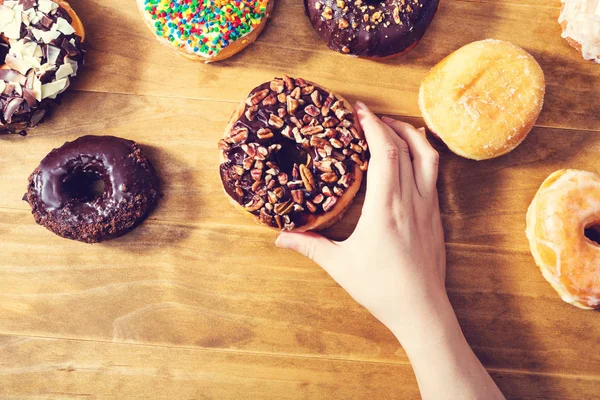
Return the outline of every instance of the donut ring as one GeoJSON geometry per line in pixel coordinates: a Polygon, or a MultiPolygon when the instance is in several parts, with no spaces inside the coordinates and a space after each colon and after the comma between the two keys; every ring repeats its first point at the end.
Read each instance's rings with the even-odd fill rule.
{"type": "Polygon", "coordinates": [[[305,10],[314,28],[322,39],[327,43],[329,48],[335,51],[356,56],[380,60],[398,56],[407,52],[414,48],[422,37],[432,21],[438,9],[439,0],[408,0],[400,2],[396,0],[383,0],[379,1],[365,0],[304,0],[305,10]]]}
{"type": "Polygon", "coordinates": [[[85,32],[81,21],[69,4],[61,0],[0,0],[0,37],[4,43],[0,46],[3,63],[0,67],[0,134],[13,133],[22,133],[28,128],[35,127],[55,104],[55,98],[69,87],[71,79],[76,76],[79,69],[83,63],[84,52],[82,46],[85,36],[85,32]]]}
{"type": "Polygon", "coordinates": [[[544,277],[552,286],[564,301],[582,309],[600,309],[600,246],[585,236],[584,231],[600,223],[600,176],[595,173],[578,170],[559,170],[550,175],[543,183],[534,198],[527,212],[527,226],[526,231],[532,254],[544,277]]]}
{"type": "Polygon", "coordinates": [[[189,7],[189,1],[175,0],[137,0],[138,7],[148,28],[155,34],[160,42],[174,49],[183,57],[193,61],[214,62],[226,59],[241,51],[256,40],[265,27],[268,20],[272,13],[275,0],[242,0],[235,2],[228,0],[210,0],[210,7],[203,4],[196,9],[189,7]],[[191,28],[181,30],[182,26],[191,28]],[[175,3],[175,8],[170,7],[175,3]],[[175,24],[169,26],[169,22],[175,24]],[[243,7],[238,6],[243,3],[243,7]],[[210,12],[206,13],[207,8],[210,12]]]}
{"type": "Polygon", "coordinates": [[[255,88],[233,114],[220,142],[221,158],[220,174],[225,191],[232,203],[255,216],[260,223],[276,229],[303,231],[324,229],[338,221],[350,205],[360,186],[364,172],[368,167],[368,148],[361,129],[349,103],[341,97],[318,85],[300,78],[295,79],[285,76],[265,83],[255,88]]]}
{"type": "Polygon", "coordinates": [[[584,59],[594,61],[600,64],[600,16],[596,13],[600,6],[598,0],[562,0],[562,5],[561,12],[558,21],[562,28],[562,36],[569,44],[580,52],[584,59]]]}
{"type": "Polygon", "coordinates": [[[159,196],[158,180],[153,167],[138,145],[132,141],[110,136],[84,136],[51,151],[29,177],[28,191],[25,198],[30,205],[36,222],[58,235],[67,238],[89,243],[94,243],[122,235],[141,223],[155,206],[159,196]],[[103,189],[99,191],[95,185],[102,181],[103,189]]]}

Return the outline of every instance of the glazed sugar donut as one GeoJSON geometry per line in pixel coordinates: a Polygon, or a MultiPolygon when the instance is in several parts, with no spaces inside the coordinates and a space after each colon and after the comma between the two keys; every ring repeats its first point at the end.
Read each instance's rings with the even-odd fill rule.
{"type": "Polygon", "coordinates": [[[421,84],[418,99],[421,112],[429,129],[443,141],[451,151],[461,156],[476,160],[489,159],[503,155],[511,151],[523,141],[531,130],[541,111],[545,92],[545,83],[543,71],[533,57],[524,50],[507,42],[489,39],[468,44],[448,56],[434,67],[427,75],[421,84]]]}
{"type": "Polygon", "coordinates": [[[572,46],[581,52],[584,59],[593,61],[600,63],[600,0],[561,0],[563,4],[560,16],[558,20],[563,30],[562,35],[572,46]]]}
{"type": "Polygon", "coordinates": [[[0,36],[2,43],[0,47],[0,54],[3,64],[0,68],[0,134],[13,133],[23,133],[27,128],[34,127],[40,122],[55,103],[55,98],[69,87],[71,79],[76,76],[83,63],[84,52],[81,47],[84,40],[84,29],[80,20],[68,3],[61,0],[0,0],[0,36]]]}
{"type": "Polygon", "coordinates": [[[137,0],[139,8],[147,25],[162,43],[166,44],[173,48],[181,55],[189,59],[210,62],[222,60],[230,57],[237,53],[256,40],[264,28],[272,12],[274,0],[137,0]]]}
{"type": "Polygon", "coordinates": [[[600,245],[585,236],[597,236],[593,229],[600,221],[600,176],[595,173],[578,170],[559,170],[550,175],[543,183],[534,198],[527,213],[527,227],[526,231],[532,254],[544,277],[553,287],[565,302],[584,309],[600,309],[600,245]]]}
{"type": "Polygon", "coordinates": [[[396,56],[406,52],[413,48],[422,37],[433,19],[438,8],[438,0],[304,0],[306,12],[318,34],[326,41],[330,49],[346,54],[369,58],[383,58],[396,56]]]}
{"type": "Polygon", "coordinates": [[[302,231],[324,229],[339,220],[352,201],[360,186],[363,175],[368,166],[367,144],[350,105],[341,97],[324,88],[300,78],[294,79],[284,76],[256,87],[234,113],[225,131],[224,139],[219,142],[222,159],[220,174],[225,191],[235,205],[240,205],[248,212],[256,216],[262,224],[278,229],[302,231]]]}
{"type": "Polygon", "coordinates": [[[154,207],[159,196],[157,176],[150,162],[137,144],[131,141],[111,136],[83,136],[52,151],[45,157],[29,178],[29,185],[26,199],[30,205],[36,222],[58,235],[67,238],[92,243],[120,236],[142,222],[154,207]]]}

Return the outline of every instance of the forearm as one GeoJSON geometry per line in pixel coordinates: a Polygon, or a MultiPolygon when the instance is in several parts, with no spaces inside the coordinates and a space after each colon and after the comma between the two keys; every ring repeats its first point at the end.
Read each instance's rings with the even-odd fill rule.
{"type": "Polygon", "coordinates": [[[422,398],[426,400],[433,399],[504,399],[503,395],[473,352],[465,339],[454,312],[446,295],[442,292],[436,300],[428,304],[421,305],[423,309],[419,310],[420,317],[416,318],[409,324],[405,324],[399,329],[393,330],[403,346],[412,364],[421,392],[422,398]]]}

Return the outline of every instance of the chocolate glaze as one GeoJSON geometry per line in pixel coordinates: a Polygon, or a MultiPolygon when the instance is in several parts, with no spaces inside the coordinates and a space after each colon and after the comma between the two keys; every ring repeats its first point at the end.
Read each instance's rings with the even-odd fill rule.
{"type": "MultiPolygon", "coordinates": [[[[24,87],[22,96],[16,90],[0,94],[0,135],[13,133],[24,134],[26,129],[37,126],[57,104],[57,99],[46,98],[39,102],[35,99],[35,95],[24,87]],[[28,101],[19,101],[23,99],[28,101]]],[[[48,62],[48,45],[58,48],[60,52],[54,64],[58,67],[66,62],[66,58],[77,62],[80,68],[83,63],[85,54],[81,37],[75,34],[67,35],[61,34],[48,44],[38,41],[32,33],[31,28],[35,28],[44,31],[49,31],[48,25],[57,21],[59,17],[64,18],[67,22],[72,23],[72,18],[65,9],[59,7],[56,12],[45,17],[35,24],[28,27],[21,25],[21,37],[33,42],[37,42],[41,47],[43,55],[41,64],[48,62]],[[74,45],[70,42],[71,38],[75,41],[74,45]]],[[[21,80],[21,86],[25,87],[26,77],[16,71],[7,69],[0,74],[0,78],[7,82],[15,82],[21,80]]],[[[40,77],[41,84],[52,82],[55,78],[55,71],[49,71],[40,77]]],[[[0,47],[0,63],[4,64],[5,58],[8,52],[7,44],[0,47]]],[[[30,0],[20,0],[26,10],[33,4],[30,0]]]]}
{"type": "Polygon", "coordinates": [[[433,19],[438,7],[439,0],[304,0],[306,12],[316,30],[331,49],[346,54],[375,58],[386,57],[401,53],[411,48],[420,40],[433,19]]]}
{"type": "MultiPolygon", "coordinates": [[[[311,200],[320,193],[325,186],[334,186],[320,180],[320,172],[313,163],[322,159],[314,147],[304,146],[281,134],[282,128],[276,128],[269,124],[270,115],[278,115],[278,111],[282,108],[286,109],[286,104],[278,101],[271,105],[260,104],[257,112],[253,119],[249,120],[246,114],[250,106],[246,104],[243,115],[233,124],[233,131],[240,128],[248,128],[248,139],[240,143],[231,145],[224,153],[227,161],[220,165],[220,174],[224,188],[231,198],[243,206],[252,201],[256,194],[252,187],[255,181],[248,170],[240,177],[235,173],[235,168],[242,166],[246,153],[242,148],[243,144],[256,143],[266,148],[275,145],[281,145],[281,150],[269,154],[264,163],[271,162],[281,173],[285,173],[290,181],[300,179],[294,177],[294,168],[297,176],[298,166],[305,164],[312,173],[315,181],[315,189],[311,192],[307,191],[305,187],[293,188],[302,191],[304,198],[311,200]],[[267,139],[260,139],[256,133],[264,127],[273,131],[274,136],[267,139]],[[242,195],[236,192],[237,187],[242,189],[242,195]]],[[[301,121],[308,116],[305,110],[306,106],[314,104],[310,94],[302,94],[299,101],[305,103],[299,106],[293,114],[287,114],[283,117],[284,125],[292,127],[296,126],[291,117],[301,121]]],[[[287,215],[296,228],[307,223],[307,216],[312,214],[306,210],[292,212],[287,215]]],[[[315,85],[314,91],[318,92],[323,102],[329,95],[333,97],[332,103],[340,100],[331,93],[322,88],[315,85]]],[[[340,161],[350,173],[350,184],[352,179],[355,162],[348,157],[340,161]]],[[[284,202],[292,199],[291,189],[285,185],[280,185],[284,191],[279,201],[284,202]]],[[[252,90],[248,97],[270,88],[270,82],[266,82],[252,90]]],[[[314,118],[317,125],[322,125],[326,117],[320,113],[314,118]]],[[[314,214],[322,214],[326,212],[319,206],[314,214]]],[[[268,225],[277,226],[275,221],[262,221],[268,225]]],[[[354,116],[350,114],[345,118],[352,123],[354,116]]],[[[283,93],[288,95],[293,91],[286,88],[283,93]]],[[[259,216],[261,211],[256,211],[252,213],[259,216]]],[[[268,94],[277,95],[272,89],[268,94]]],[[[364,160],[367,152],[360,157],[364,160]]],[[[333,112],[327,116],[332,117],[333,112]]],[[[361,141],[365,146],[367,142],[361,141]]],[[[265,166],[266,171],[270,166],[265,166]]]]}
{"type": "Polygon", "coordinates": [[[98,242],[104,239],[121,235],[142,221],[155,205],[158,197],[158,180],[154,169],[137,144],[131,141],[111,136],[84,136],[51,151],[29,178],[29,187],[26,197],[37,222],[60,236],[86,242],[98,242]],[[97,195],[91,187],[96,181],[103,181],[103,191],[97,195]]]}

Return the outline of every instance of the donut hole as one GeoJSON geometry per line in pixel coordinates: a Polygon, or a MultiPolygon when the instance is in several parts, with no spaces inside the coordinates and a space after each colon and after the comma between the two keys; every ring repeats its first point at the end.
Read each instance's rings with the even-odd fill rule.
{"type": "Polygon", "coordinates": [[[584,230],[584,234],[588,240],[589,240],[595,244],[600,245],[600,224],[595,224],[597,225],[593,225],[587,226],[584,230]]]}
{"type": "Polygon", "coordinates": [[[90,202],[97,198],[102,197],[105,191],[105,183],[100,174],[95,171],[88,171],[79,169],[73,172],[63,183],[63,188],[67,196],[78,203],[90,202]]]}
{"type": "Polygon", "coordinates": [[[280,143],[282,146],[281,150],[276,153],[275,160],[278,165],[280,170],[291,176],[294,164],[300,165],[301,164],[306,164],[308,159],[308,154],[304,148],[300,147],[295,143],[287,140],[280,143]]]}

